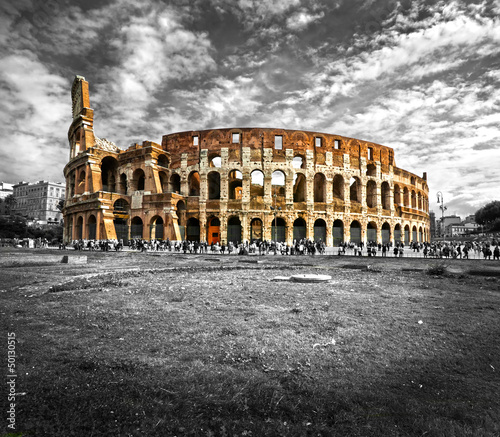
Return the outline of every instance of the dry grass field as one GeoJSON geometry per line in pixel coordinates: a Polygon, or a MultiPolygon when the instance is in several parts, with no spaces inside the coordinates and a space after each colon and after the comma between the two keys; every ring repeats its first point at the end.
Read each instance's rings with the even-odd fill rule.
{"type": "Polygon", "coordinates": [[[491,261],[452,261],[335,257],[228,256],[138,253],[87,253],[87,264],[60,264],[63,254],[76,257],[76,251],[1,249],[0,254],[0,313],[3,341],[3,374],[7,374],[7,333],[15,333],[16,371],[15,430],[7,428],[8,386],[2,388],[0,436],[124,436],[500,436],[500,263],[491,261]],[[328,283],[274,282],[273,277],[306,273],[332,275],[328,283]]]}

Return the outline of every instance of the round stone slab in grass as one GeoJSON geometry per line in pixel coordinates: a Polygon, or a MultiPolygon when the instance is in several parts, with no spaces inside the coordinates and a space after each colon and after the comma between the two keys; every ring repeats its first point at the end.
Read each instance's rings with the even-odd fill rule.
{"type": "Polygon", "coordinates": [[[305,274],[300,274],[302,275],[293,275],[291,278],[292,281],[297,282],[310,282],[308,283],[315,282],[326,282],[332,279],[332,277],[328,275],[305,274]]]}

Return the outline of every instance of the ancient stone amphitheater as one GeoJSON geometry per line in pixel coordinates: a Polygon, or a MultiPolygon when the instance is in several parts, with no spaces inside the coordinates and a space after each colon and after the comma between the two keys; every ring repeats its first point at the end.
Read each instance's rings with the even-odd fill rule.
{"type": "Polygon", "coordinates": [[[181,240],[185,239],[220,243],[260,240],[292,242],[302,238],[325,241],[329,246],[345,242],[428,242],[430,235],[428,188],[425,172],[421,177],[396,167],[393,148],[342,136],[317,132],[267,128],[233,128],[183,132],[165,135],[161,145],[147,141],[122,150],[108,140],[96,138],[93,128],[93,111],[90,107],[88,85],[83,77],[77,76],[72,87],[73,121],[68,134],[71,149],[69,161],[64,170],[67,183],[65,218],[65,239],[123,239],[125,243],[132,238],[181,240]]]}

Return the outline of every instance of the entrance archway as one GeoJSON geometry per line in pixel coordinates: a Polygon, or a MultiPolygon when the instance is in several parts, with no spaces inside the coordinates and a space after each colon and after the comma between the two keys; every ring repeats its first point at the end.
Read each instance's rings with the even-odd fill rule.
{"type": "Polygon", "coordinates": [[[314,226],[314,241],[318,242],[319,241],[326,242],[326,223],[323,219],[319,219],[315,221],[314,226]]]}
{"type": "Polygon", "coordinates": [[[134,239],[142,239],[143,237],[143,222],[141,218],[136,216],[132,219],[131,224],[131,238],[134,239]]]}
{"type": "Polygon", "coordinates": [[[350,241],[357,244],[361,243],[361,226],[359,222],[355,220],[351,223],[350,228],[350,241]]]}
{"type": "Polygon", "coordinates": [[[200,224],[198,219],[193,217],[192,217],[187,220],[186,227],[186,239],[189,241],[200,241],[200,224]]]}
{"type": "Polygon", "coordinates": [[[231,242],[240,244],[241,240],[242,228],[240,219],[237,217],[232,217],[228,220],[227,237],[227,242],[231,242]]]}
{"type": "Polygon", "coordinates": [[[406,225],[404,229],[404,243],[405,245],[409,245],[410,243],[410,229],[408,225],[406,225]]]}
{"type": "Polygon", "coordinates": [[[390,230],[390,226],[386,221],[382,226],[382,244],[389,244],[390,242],[391,233],[390,230]]]}
{"type": "Polygon", "coordinates": [[[256,241],[262,241],[262,229],[263,225],[261,220],[257,218],[254,218],[251,222],[251,242],[256,241]]]}
{"type": "Polygon", "coordinates": [[[400,224],[398,224],[395,226],[394,233],[394,242],[396,243],[400,243],[401,241],[401,228],[400,224]]]}
{"type": "Polygon", "coordinates": [[[333,224],[333,246],[338,246],[344,242],[344,235],[343,222],[340,220],[335,220],[333,224]]]}
{"type": "Polygon", "coordinates": [[[298,218],[294,221],[293,226],[293,239],[298,241],[306,238],[306,223],[304,219],[302,218],[298,218]]]}
{"type": "Polygon", "coordinates": [[[90,215],[88,219],[87,228],[88,226],[88,239],[93,240],[97,239],[96,234],[96,227],[97,223],[96,222],[96,218],[94,215],[90,215]]]}
{"type": "Polygon", "coordinates": [[[163,239],[164,231],[164,223],[162,218],[158,216],[156,216],[152,218],[150,226],[150,239],[154,239],[161,240],[163,239]]]}
{"type": "Polygon", "coordinates": [[[76,239],[81,240],[79,239],[83,239],[83,217],[79,216],[76,223],[76,239]]]}
{"type": "Polygon", "coordinates": [[[278,217],[273,220],[271,228],[271,237],[273,241],[284,242],[286,239],[286,223],[284,219],[280,217],[278,217]]]}
{"type": "Polygon", "coordinates": [[[376,223],[372,222],[369,222],[367,226],[367,242],[370,243],[377,243],[377,227],[376,223]]]}
{"type": "Polygon", "coordinates": [[[209,244],[216,243],[220,243],[220,222],[219,218],[215,217],[212,217],[209,221],[209,223],[207,229],[207,243],[209,244]]]}

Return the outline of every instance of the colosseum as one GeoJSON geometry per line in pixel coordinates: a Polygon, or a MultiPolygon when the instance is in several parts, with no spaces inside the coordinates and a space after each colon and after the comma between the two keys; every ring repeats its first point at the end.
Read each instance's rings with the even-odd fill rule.
{"type": "Polygon", "coordinates": [[[161,145],[147,140],[123,150],[110,141],[94,136],[93,111],[90,106],[88,81],[77,75],[71,88],[73,120],[69,130],[70,158],[64,170],[67,190],[64,212],[66,241],[81,239],[120,239],[127,243],[131,238],[203,241],[224,243],[260,240],[291,242],[303,238],[324,241],[329,247],[344,242],[408,243],[429,241],[430,231],[427,173],[420,177],[396,166],[393,148],[338,135],[316,132],[269,128],[231,128],[181,132],[163,136],[161,145]]]}

